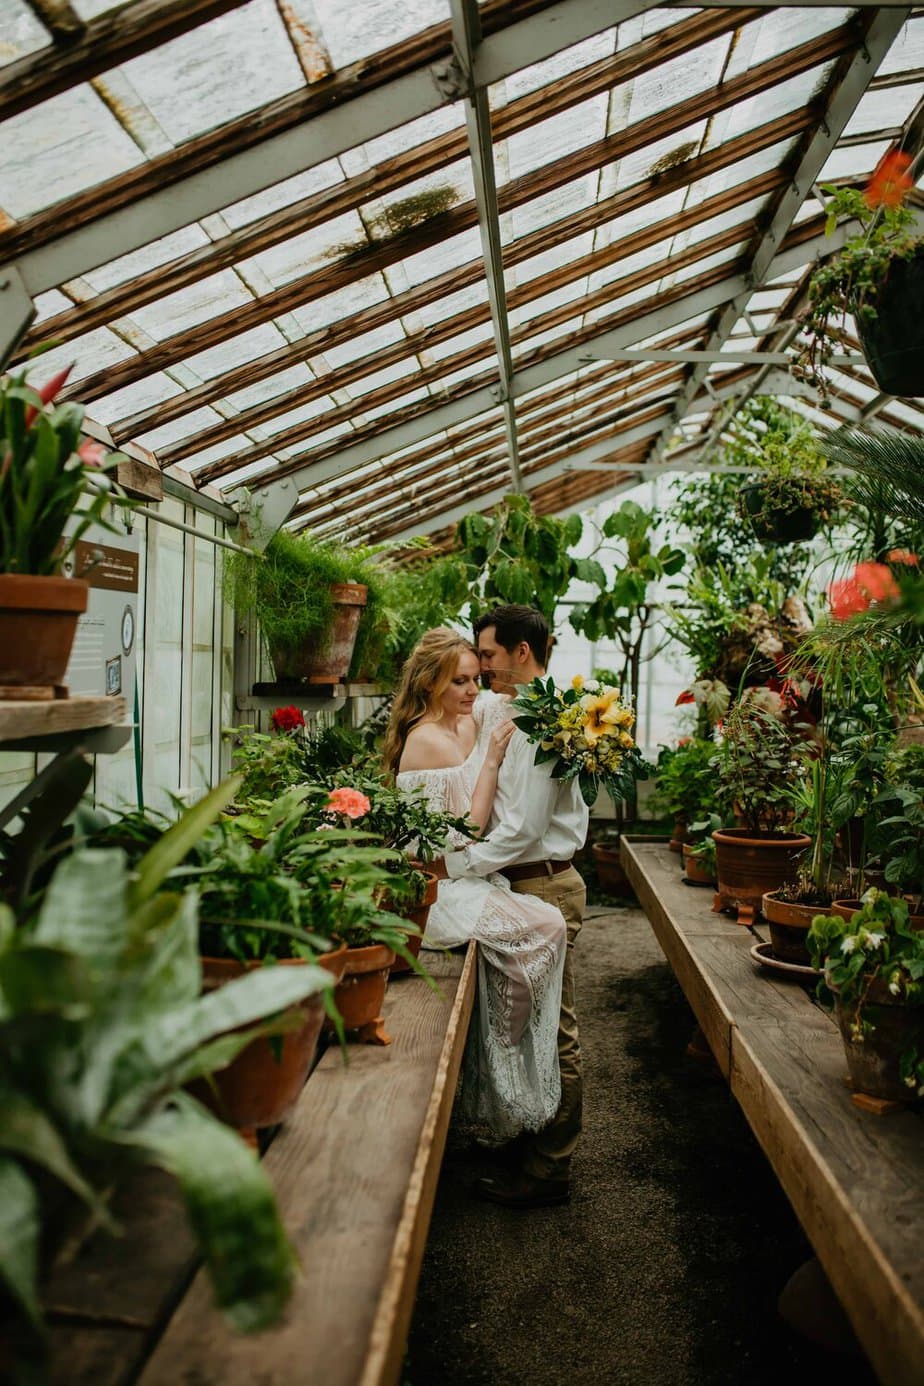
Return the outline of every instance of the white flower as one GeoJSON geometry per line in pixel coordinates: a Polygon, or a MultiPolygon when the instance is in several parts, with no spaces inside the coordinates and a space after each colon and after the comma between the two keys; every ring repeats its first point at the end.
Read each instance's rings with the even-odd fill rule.
{"type": "Polygon", "coordinates": [[[852,953],[858,945],[858,937],[854,935],[848,935],[842,939],[841,946],[841,951],[846,954],[852,953]]]}
{"type": "Polygon", "coordinates": [[[864,930],[861,937],[864,949],[876,950],[882,946],[885,936],[883,932],[868,931],[864,930]]]}
{"type": "Polygon", "coordinates": [[[890,993],[897,996],[900,995],[901,989],[898,981],[894,975],[888,985],[890,993]]]}

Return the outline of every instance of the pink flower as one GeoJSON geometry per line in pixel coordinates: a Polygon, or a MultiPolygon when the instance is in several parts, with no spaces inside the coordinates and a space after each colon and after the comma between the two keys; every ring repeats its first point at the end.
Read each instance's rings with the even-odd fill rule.
{"type": "Polygon", "coordinates": [[[101,443],[87,439],[78,449],[78,456],[86,467],[101,467],[107,456],[107,450],[101,443]]]}
{"type": "Polygon", "coordinates": [[[331,791],[328,801],[327,808],[343,815],[352,820],[360,818],[370,811],[371,805],[370,800],[358,790],[342,787],[331,791]]]}
{"type": "Polygon", "coordinates": [[[301,711],[293,705],[277,708],[271,715],[271,724],[273,729],[278,732],[289,732],[305,725],[304,717],[301,711]]]}

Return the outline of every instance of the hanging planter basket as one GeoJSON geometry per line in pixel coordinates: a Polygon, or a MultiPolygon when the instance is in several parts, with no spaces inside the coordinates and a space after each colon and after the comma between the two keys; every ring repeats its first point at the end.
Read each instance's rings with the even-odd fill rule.
{"type": "Polygon", "coordinates": [[[875,317],[868,318],[863,315],[861,302],[855,315],[858,336],[869,367],[881,392],[906,399],[924,397],[924,245],[910,258],[894,257],[875,297],[875,317]]]}
{"type": "Polygon", "coordinates": [[[819,516],[813,507],[799,505],[788,509],[766,507],[766,487],[759,482],[744,486],[741,491],[741,500],[756,538],[765,543],[788,544],[807,541],[813,538],[819,529],[819,516]]]}

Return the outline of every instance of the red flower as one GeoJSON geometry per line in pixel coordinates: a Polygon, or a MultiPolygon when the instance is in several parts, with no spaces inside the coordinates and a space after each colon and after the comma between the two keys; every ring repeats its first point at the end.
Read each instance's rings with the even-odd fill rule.
{"type": "Polygon", "coordinates": [[[889,563],[917,567],[919,566],[919,560],[918,556],[909,550],[901,549],[893,549],[887,553],[886,558],[889,563]]]}
{"type": "Polygon", "coordinates": [[[363,794],[357,790],[346,787],[336,788],[331,792],[328,801],[327,808],[343,815],[351,819],[357,819],[368,813],[371,807],[371,801],[363,794]]]}
{"type": "MultiPolygon", "coordinates": [[[[52,402],[63,385],[73,368],[73,362],[53,376],[38,392],[43,404],[52,402]]],[[[29,428],[39,411],[37,406],[29,405],[26,410],[24,418],[24,428],[29,428]]]]}
{"type": "Polygon", "coordinates": [[[886,153],[877,166],[864,193],[864,199],[870,208],[889,207],[896,208],[901,206],[905,197],[915,184],[909,172],[912,161],[911,155],[899,150],[893,150],[886,153]]]}
{"type": "Polygon", "coordinates": [[[865,563],[856,565],[854,572],[850,577],[833,582],[828,589],[829,608],[835,619],[842,620],[867,609],[873,601],[878,603],[895,601],[901,595],[898,586],[888,567],[880,563],[865,563]]]}
{"type": "Polygon", "coordinates": [[[692,691],[688,690],[685,690],[679,694],[675,702],[675,706],[679,706],[687,704],[693,704],[695,701],[695,697],[692,691]]]}
{"type": "Polygon", "coordinates": [[[271,724],[273,729],[278,732],[289,732],[305,725],[305,720],[301,711],[293,705],[278,708],[271,714],[271,724]]]}
{"type": "Polygon", "coordinates": [[[692,738],[688,736],[678,738],[677,745],[678,749],[691,743],[692,738]]]}
{"type": "Polygon", "coordinates": [[[896,581],[886,565],[879,563],[863,563],[856,566],[854,576],[862,591],[873,601],[879,602],[896,600],[900,594],[896,581]]]}

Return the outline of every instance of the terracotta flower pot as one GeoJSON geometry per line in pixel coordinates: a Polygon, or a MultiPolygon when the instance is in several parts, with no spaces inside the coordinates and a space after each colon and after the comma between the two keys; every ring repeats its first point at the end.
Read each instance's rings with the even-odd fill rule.
{"type": "Polygon", "coordinates": [[[696,884],[708,886],[713,886],[715,882],[715,877],[711,867],[703,864],[690,845],[684,843],[682,852],[684,869],[686,879],[696,884]]]}
{"type": "Polygon", "coordinates": [[[815,917],[828,912],[826,907],[779,901],[773,893],[766,893],[762,901],[762,912],[768,924],[774,957],[783,961],[810,966],[810,957],[806,942],[808,932],[815,917]]]}
{"type": "MultiPolygon", "coordinates": [[[[418,929],[421,933],[407,936],[407,948],[413,957],[419,957],[430,909],[437,899],[439,882],[438,878],[421,865],[417,865],[417,869],[426,877],[425,893],[422,899],[416,906],[402,906],[394,911],[418,929]]],[[[390,970],[390,976],[410,974],[413,970],[403,957],[397,956],[390,970]]]]}
{"type": "Polygon", "coordinates": [[[739,923],[749,926],[759,914],[763,895],[797,880],[798,858],[811,846],[811,838],[803,834],[784,833],[754,837],[745,829],[728,828],[715,831],[712,836],[716,843],[716,870],[718,885],[713,910],[736,909],[739,923]]]}
{"type": "MultiPolygon", "coordinates": [[[[202,1079],[191,1086],[194,1094],[229,1124],[244,1130],[275,1125],[282,1121],[296,1103],[310,1071],[324,1017],[324,1005],[319,995],[307,997],[298,1007],[306,1019],[299,1028],[274,1037],[261,1036],[251,1041],[226,1068],[214,1074],[208,1084],[202,1079]]],[[[234,979],[264,966],[259,960],[243,964],[236,959],[202,958],[203,991],[212,991],[234,979]]],[[[271,966],[304,966],[300,959],[284,959],[271,966]]]]}
{"type": "Polygon", "coordinates": [[[892,996],[884,980],[874,979],[862,1004],[861,1020],[873,1028],[865,1031],[861,1042],[852,1037],[851,1030],[856,1017],[858,1001],[843,1002],[837,995],[835,1009],[844,1044],[851,1084],[856,1090],[887,1101],[909,1103],[916,1100],[916,1090],[905,1085],[900,1076],[899,1066],[902,1053],[912,1045],[920,1052],[924,1051],[924,1006],[909,1006],[903,999],[892,996]]]}
{"type": "Polygon", "coordinates": [[[618,845],[595,843],[592,848],[593,860],[600,889],[606,894],[616,896],[632,896],[634,893],[621,863],[618,845]]]}
{"type": "Polygon", "coordinates": [[[0,574],[0,699],[52,700],[63,684],[79,617],[87,609],[89,585],[86,581],[55,576],[0,574]]]}
{"type": "Polygon", "coordinates": [[[394,951],[380,944],[348,948],[343,977],[335,989],[334,1000],[346,1030],[358,1032],[358,1038],[364,1042],[387,1044],[391,1042],[383,1030],[382,1009],[390,969],[395,960],[394,951]]]}
{"type": "Polygon", "coordinates": [[[686,840],[687,832],[687,822],[682,816],[677,816],[674,821],[671,838],[668,845],[671,852],[680,853],[686,840]]]}
{"type": "Polygon", "coordinates": [[[278,680],[296,679],[311,682],[339,682],[347,677],[352,660],[360,618],[367,599],[367,586],[355,583],[330,584],[334,610],[333,624],[327,638],[315,644],[307,644],[297,651],[274,648],[271,652],[278,680]]]}
{"type": "MultiPolygon", "coordinates": [[[[862,902],[858,899],[842,899],[833,901],[829,911],[822,911],[849,921],[862,907],[862,902]]],[[[913,929],[919,931],[924,930],[924,915],[909,914],[909,924],[913,929]]]]}

